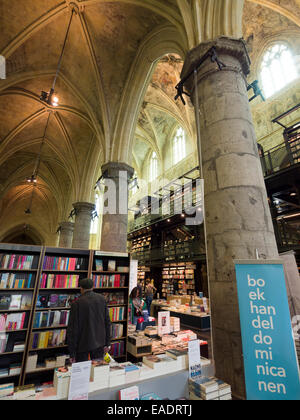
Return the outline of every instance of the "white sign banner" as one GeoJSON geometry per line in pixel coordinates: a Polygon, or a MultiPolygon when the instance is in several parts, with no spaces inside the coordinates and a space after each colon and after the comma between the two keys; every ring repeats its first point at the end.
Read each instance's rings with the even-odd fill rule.
{"type": "Polygon", "coordinates": [[[72,372],[70,382],[69,393],[68,400],[88,400],[89,387],[91,367],[91,360],[86,362],[76,363],[72,364],[72,372]]]}
{"type": "Polygon", "coordinates": [[[189,365],[189,378],[194,379],[200,376],[201,376],[202,371],[201,362],[200,345],[200,341],[198,340],[191,340],[193,341],[189,341],[188,345],[189,365]]]}

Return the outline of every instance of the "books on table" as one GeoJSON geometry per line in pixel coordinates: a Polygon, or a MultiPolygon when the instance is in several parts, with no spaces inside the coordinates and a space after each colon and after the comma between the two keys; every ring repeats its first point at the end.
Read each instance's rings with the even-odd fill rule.
{"type": "Polygon", "coordinates": [[[189,380],[189,391],[191,400],[231,400],[232,398],[230,385],[226,384],[225,382],[214,377],[202,377],[198,378],[189,380]]]}
{"type": "Polygon", "coordinates": [[[139,400],[139,388],[136,386],[135,386],[125,389],[119,391],[119,399],[122,400],[128,400],[126,401],[133,400],[139,400]]]}

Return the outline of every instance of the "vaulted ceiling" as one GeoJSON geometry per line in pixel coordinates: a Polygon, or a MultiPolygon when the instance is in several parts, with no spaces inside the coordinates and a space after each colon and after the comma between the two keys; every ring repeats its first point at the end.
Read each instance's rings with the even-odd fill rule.
{"type": "MultiPolygon", "coordinates": [[[[101,172],[101,164],[111,160],[124,161],[139,166],[150,149],[162,155],[170,133],[176,124],[183,126],[192,139],[195,134],[192,107],[184,108],[180,102],[174,103],[174,87],[178,80],[185,53],[200,42],[220,35],[241,36],[243,0],[109,0],[0,0],[0,54],[7,59],[7,79],[0,82],[0,240],[6,232],[23,223],[31,224],[34,229],[45,232],[45,241],[53,241],[58,222],[66,219],[75,201],[92,201],[94,184],[101,172]],[[40,101],[41,91],[49,91],[52,85],[72,9],[74,14],[60,72],[55,89],[60,105],[55,108],[40,101]],[[43,138],[44,142],[36,187],[29,186],[25,179],[32,174],[43,138]],[[32,216],[23,213],[32,198],[32,216]],[[50,112],[50,121],[45,134],[45,127],[50,112]],[[157,65],[161,57],[165,58],[157,65]]],[[[274,8],[298,25],[300,14],[294,13],[298,0],[250,1],[252,3],[274,8]]]]}

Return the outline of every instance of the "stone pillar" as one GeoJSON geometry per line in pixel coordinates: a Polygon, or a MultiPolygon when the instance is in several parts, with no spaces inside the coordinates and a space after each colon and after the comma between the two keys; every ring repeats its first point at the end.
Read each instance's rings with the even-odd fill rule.
{"type": "Polygon", "coordinates": [[[76,213],[75,218],[75,222],[73,238],[72,247],[80,249],[89,249],[90,234],[92,214],[95,209],[95,205],[91,203],[83,202],[78,202],[73,204],[76,213]]]}
{"type": "Polygon", "coordinates": [[[114,252],[127,252],[127,238],[128,216],[128,183],[135,170],[125,163],[115,162],[110,162],[102,166],[102,173],[105,183],[106,189],[104,199],[104,206],[110,206],[109,213],[103,214],[102,224],[101,247],[101,251],[114,252]],[[113,183],[115,186],[115,191],[112,185],[113,183]]]}
{"type": "MultiPolygon", "coordinates": [[[[275,258],[278,254],[257,145],[248,98],[245,77],[250,71],[250,61],[242,41],[222,37],[214,41],[201,44],[188,54],[182,73],[182,77],[193,71],[196,63],[211,47],[215,46],[219,59],[227,66],[220,72],[218,66],[209,59],[204,62],[198,71],[197,86],[200,108],[200,119],[203,177],[205,181],[205,218],[207,245],[207,258],[212,317],[212,327],[213,349],[217,377],[231,384],[235,397],[245,398],[244,372],[234,259],[255,259],[257,248],[260,257],[275,258]]],[[[184,86],[191,92],[193,104],[196,105],[195,86],[193,74],[184,86]]]]}
{"type": "Polygon", "coordinates": [[[61,222],[59,226],[60,232],[59,241],[59,245],[57,246],[64,248],[71,248],[72,246],[73,235],[74,229],[74,223],[72,222],[61,222]]]}

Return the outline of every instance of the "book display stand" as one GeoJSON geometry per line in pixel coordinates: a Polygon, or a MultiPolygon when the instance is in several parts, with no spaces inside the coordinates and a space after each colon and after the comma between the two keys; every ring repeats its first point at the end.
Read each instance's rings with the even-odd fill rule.
{"type": "Polygon", "coordinates": [[[94,292],[103,294],[107,302],[111,321],[111,354],[118,361],[126,361],[126,349],[128,324],[129,274],[130,259],[128,254],[111,254],[98,251],[5,244],[0,244],[0,384],[10,382],[17,386],[38,382],[46,382],[52,379],[54,369],[63,366],[68,356],[68,348],[66,344],[66,333],[71,305],[80,295],[79,280],[88,277],[94,279],[94,292]]]}

